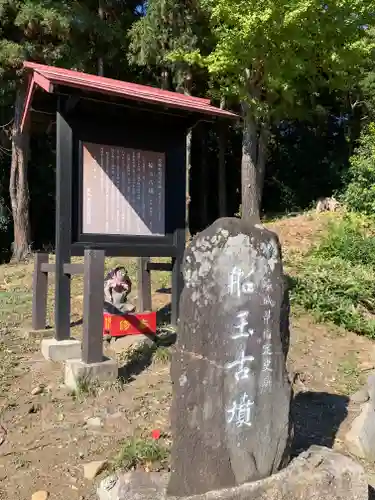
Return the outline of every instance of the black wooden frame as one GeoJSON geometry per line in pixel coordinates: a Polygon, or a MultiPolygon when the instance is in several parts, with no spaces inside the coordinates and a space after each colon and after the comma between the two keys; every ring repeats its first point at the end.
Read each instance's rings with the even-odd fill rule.
{"type": "Polygon", "coordinates": [[[61,340],[70,338],[70,276],[66,271],[66,265],[70,264],[71,256],[83,256],[87,249],[104,250],[107,256],[150,257],[172,257],[172,305],[171,318],[172,324],[177,325],[179,300],[183,285],[181,268],[183,255],[185,248],[185,203],[186,165],[185,158],[187,129],[198,121],[198,117],[164,112],[158,117],[144,121],[151,112],[140,108],[122,108],[110,102],[89,103],[93,109],[91,117],[77,110],[77,103],[86,101],[59,95],[56,116],[57,125],[56,150],[56,234],[55,315],[56,339],[61,340]],[[166,157],[165,188],[165,236],[93,235],[82,233],[83,184],[82,143],[86,142],[153,151],[165,152],[166,157]],[[142,116],[135,124],[128,119],[128,127],[113,123],[109,126],[105,120],[110,120],[110,111],[116,109],[116,112],[133,117],[142,116]],[[101,126],[94,121],[95,115],[101,126]],[[141,139],[139,131],[144,132],[141,139]]]}
{"type": "Polygon", "coordinates": [[[70,297],[71,287],[70,276],[64,272],[64,265],[70,263],[71,257],[72,223],[72,206],[73,200],[72,185],[73,163],[73,131],[67,119],[65,108],[65,100],[59,98],[56,116],[57,139],[56,142],[56,218],[55,241],[56,266],[55,279],[55,336],[57,340],[66,340],[70,338],[70,312],[71,308],[70,297]]]}
{"type": "MultiPolygon", "coordinates": [[[[83,255],[83,249],[87,247],[105,249],[108,255],[141,256],[176,256],[179,252],[179,246],[175,232],[180,229],[185,229],[185,143],[186,131],[191,122],[172,115],[168,127],[162,133],[153,131],[153,127],[161,126],[163,119],[155,120],[148,126],[141,120],[134,124],[130,119],[125,126],[98,127],[91,124],[94,120],[87,121],[77,120],[74,129],[74,148],[75,152],[73,170],[73,182],[76,186],[74,198],[79,202],[73,204],[73,221],[72,250],[74,255],[83,255]],[[165,180],[165,236],[110,235],[90,234],[82,233],[83,185],[83,168],[82,147],[85,142],[121,147],[161,152],[165,154],[166,163],[165,180]],[[143,138],[139,137],[143,131],[143,138]]],[[[132,108],[116,108],[116,112],[121,112],[125,118],[132,111],[131,118],[136,114],[142,115],[146,120],[146,110],[137,109],[135,114],[132,108]]],[[[99,110],[101,103],[90,103],[99,110]]]]}

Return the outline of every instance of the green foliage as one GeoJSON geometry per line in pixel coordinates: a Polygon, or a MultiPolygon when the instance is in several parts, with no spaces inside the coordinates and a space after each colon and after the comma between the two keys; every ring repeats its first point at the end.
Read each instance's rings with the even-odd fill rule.
{"type": "Polygon", "coordinates": [[[374,64],[375,48],[374,50],[375,42],[375,28],[370,26],[367,32],[367,38],[369,50],[367,55],[367,59],[364,65],[358,87],[360,91],[354,101],[361,107],[362,111],[364,111],[373,119],[375,116],[375,75],[374,64]]]}
{"type": "Polygon", "coordinates": [[[169,348],[164,346],[161,346],[157,347],[154,353],[153,360],[159,362],[163,364],[167,364],[170,362],[171,358],[171,352],[169,348]]]}
{"type": "Polygon", "coordinates": [[[329,226],[329,231],[319,244],[307,255],[293,262],[293,285],[291,296],[293,302],[312,312],[318,321],[328,321],[360,334],[375,338],[375,276],[373,271],[375,260],[375,227],[373,222],[355,217],[346,217],[341,221],[329,226]]]}
{"type": "Polygon", "coordinates": [[[115,2],[104,2],[104,20],[98,16],[98,1],[74,2],[66,0],[0,0],[0,92],[14,91],[14,85],[22,75],[22,61],[28,59],[47,64],[97,72],[98,57],[105,55],[105,64],[114,74],[123,73],[128,66],[123,64],[121,72],[114,67],[114,58],[117,64],[125,62],[125,55],[127,48],[127,38],[125,34],[135,17],[135,8],[138,3],[133,0],[119,0],[115,2]]]}
{"type": "MultiPolygon", "coordinates": [[[[208,17],[206,11],[201,9],[198,2],[189,2],[170,0],[150,0],[147,4],[147,14],[135,23],[130,32],[131,41],[129,58],[132,63],[155,70],[159,77],[163,71],[167,71],[175,88],[184,88],[186,76],[194,67],[197,72],[201,66],[200,61],[200,53],[208,53],[211,46],[210,39],[210,32],[208,26],[208,17]]],[[[162,86],[170,86],[170,81],[164,82],[162,86]]]]}
{"type": "Polygon", "coordinates": [[[10,215],[5,204],[4,200],[0,198],[0,233],[8,231],[8,227],[10,223],[10,215]]]}
{"type": "Polygon", "coordinates": [[[350,209],[369,215],[375,215],[375,123],[370,123],[361,136],[360,144],[355,154],[351,159],[350,175],[351,179],[344,194],[344,200],[350,209]]]}
{"type": "Polygon", "coordinates": [[[114,462],[114,469],[120,468],[126,470],[130,470],[139,466],[150,464],[157,462],[163,463],[169,458],[169,449],[164,446],[159,442],[155,440],[135,439],[132,439],[125,441],[121,450],[114,462]]]}
{"type": "Polygon", "coordinates": [[[324,238],[313,252],[316,256],[328,259],[336,257],[353,265],[362,265],[375,267],[375,235],[373,232],[375,228],[373,221],[359,216],[355,216],[348,214],[339,222],[330,222],[328,225],[328,235],[324,238]]]}
{"type": "Polygon", "coordinates": [[[361,64],[373,47],[363,26],[373,26],[373,2],[369,0],[338,0],[329,4],[312,0],[265,0],[260,2],[255,0],[201,0],[200,5],[209,12],[212,31],[217,41],[208,57],[201,53],[201,60],[212,74],[225,76],[228,86],[226,90],[247,100],[256,116],[272,115],[276,118],[285,117],[286,112],[294,114],[305,104],[302,97],[308,91],[313,102],[322,88],[349,89],[361,68],[361,64]]]}

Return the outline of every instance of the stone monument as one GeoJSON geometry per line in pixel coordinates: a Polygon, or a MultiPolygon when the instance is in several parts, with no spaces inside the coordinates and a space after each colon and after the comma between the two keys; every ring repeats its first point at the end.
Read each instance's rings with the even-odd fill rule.
{"type": "Polygon", "coordinates": [[[280,246],[276,236],[255,221],[251,223],[235,219],[220,219],[193,239],[185,254],[184,273],[185,286],[181,298],[177,343],[172,356],[171,374],[173,386],[171,417],[173,440],[170,473],[150,473],[138,470],[110,476],[102,481],[97,491],[98,500],[322,500],[368,500],[368,489],[366,475],[362,467],[348,458],[330,449],[314,446],[296,458],[287,466],[291,433],[290,407],[291,391],[285,364],[289,343],[289,306],[282,268],[280,246]]]}
{"type": "Polygon", "coordinates": [[[290,409],[291,389],[287,374],[285,361],[289,341],[287,327],[287,306],[280,247],[277,236],[259,224],[251,224],[235,218],[219,220],[195,237],[184,257],[184,277],[185,285],[181,298],[177,343],[172,358],[171,374],[173,385],[173,399],[171,413],[173,439],[171,476],[167,494],[174,496],[188,496],[237,485],[267,477],[276,472],[286,460],[290,433],[290,409]]]}

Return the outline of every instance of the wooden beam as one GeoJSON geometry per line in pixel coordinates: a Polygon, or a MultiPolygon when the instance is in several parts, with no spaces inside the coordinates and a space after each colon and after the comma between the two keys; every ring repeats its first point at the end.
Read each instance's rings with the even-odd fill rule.
{"type": "Polygon", "coordinates": [[[73,134],[72,129],[66,119],[65,113],[64,100],[60,97],[58,103],[58,110],[56,114],[57,130],[56,143],[57,141],[56,152],[56,234],[55,238],[56,250],[55,285],[55,318],[56,340],[64,340],[70,338],[70,276],[65,273],[64,264],[70,264],[71,256],[71,244],[72,236],[71,232],[72,222],[72,180],[73,158],[73,134]]]}
{"type": "Polygon", "coordinates": [[[42,330],[46,328],[47,299],[48,285],[48,274],[43,270],[43,266],[48,265],[48,259],[49,257],[47,253],[36,253],[34,256],[34,267],[32,287],[32,328],[35,330],[42,330]]]}
{"type": "Polygon", "coordinates": [[[147,270],[150,271],[160,271],[171,272],[173,268],[172,263],[165,263],[161,262],[155,263],[157,262],[152,262],[148,261],[147,266],[147,270]]]}
{"type": "MultiPolygon", "coordinates": [[[[77,275],[84,274],[84,264],[76,263],[77,264],[71,263],[69,264],[64,264],[63,268],[64,270],[64,274],[69,275],[77,275]]],[[[41,265],[41,270],[46,273],[50,273],[48,272],[54,273],[56,270],[56,264],[50,263],[45,264],[45,263],[41,265]]]]}
{"type": "Polygon", "coordinates": [[[150,263],[150,259],[147,257],[140,257],[138,260],[138,308],[139,312],[151,311],[152,309],[151,279],[150,272],[148,266],[150,263]]]}
{"type": "Polygon", "coordinates": [[[105,263],[105,251],[85,249],[84,274],[84,301],[83,324],[82,358],[83,362],[89,364],[103,361],[103,320],[104,290],[103,286],[105,263]]]}

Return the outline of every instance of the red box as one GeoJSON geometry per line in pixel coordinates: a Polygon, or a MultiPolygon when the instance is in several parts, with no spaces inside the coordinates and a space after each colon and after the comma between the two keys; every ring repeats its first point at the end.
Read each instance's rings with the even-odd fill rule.
{"type": "Polygon", "coordinates": [[[104,336],[108,335],[114,337],[142,334],[152,335],[156,335],[156,312],[149,312],[145,313],[132,313],[121,315],[115,315],[107,313],[103,313],[103,334],[104,336]]]}

